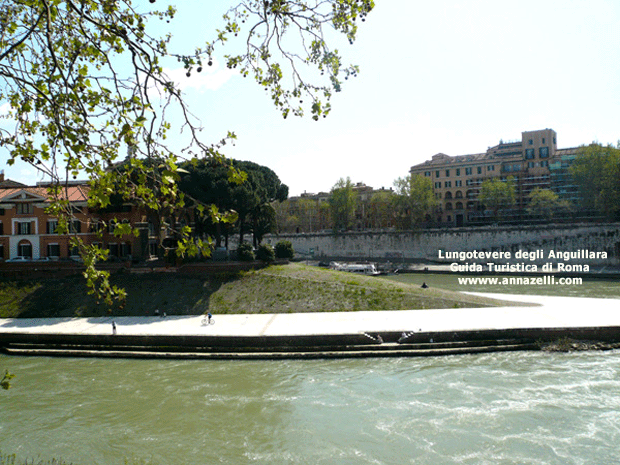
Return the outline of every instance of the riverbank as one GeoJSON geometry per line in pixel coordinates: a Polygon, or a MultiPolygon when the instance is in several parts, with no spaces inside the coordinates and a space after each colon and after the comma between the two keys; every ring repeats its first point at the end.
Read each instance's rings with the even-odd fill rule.
{"type": "Polygon", "coordinates": [[[572,341],[601,343],[587,347],[616,348],[620,342],[620,314],[616,299],[581,299],[557,297],[489,295],[512,300],[526,306],[508,306],[493,308],[441,309],[363,312],[221,315],[214,315],[215,325],[203,325],[200,316],[67,318],[0,319],[0,345],[7,354],[25,355],[216,359],[378,357],[397,356],[424,356],[514,350],[538,350],[555,341],[565,341],[568,347],[572,341]]]}
{"type": "Polygon", "coordinates": [[[345,273],[299,264],[289,264],[242,272],[211,272],[203,271],[190,273],[172,272],[132,273],[121,270],[111,276],[111,283],[127,290],[127,300],[120,305],[109,307],[98,303],[92,295],[88,295],[85,280],[81,275],[56,279],[0,280],[0,318],[87,317],[114,316],[153,316],[156,310],[167,315],[200,315],[209,311],[220,314],[263,313],[341,312],[347,311],[477,307],[507,305],[500,301],[438,289],[420,289],[422,279],[418,284],[395,283],[350,273],[345,273]]]}

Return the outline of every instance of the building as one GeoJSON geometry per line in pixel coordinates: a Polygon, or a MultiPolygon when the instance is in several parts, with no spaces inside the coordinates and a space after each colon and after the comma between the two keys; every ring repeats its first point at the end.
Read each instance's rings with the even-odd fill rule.
{"type": "Polygon", "coordinates": [[[48,185],[40,183],[35,186],[29,186],[6,179],[0,171],[0,260],[7,260],[19,257],[32,260],[42,259],[65,260],[78,257],[79,251],[71,245],[70,237],[77,236],[86,244],[97,244],[108,251],[111,259],[147,258],[156,250],[157,238],[153,229],[146,220],[144,213],[131,204],[125,204],[104,210],[91,209],[87,204],[89,187],[83,182],[70,183],[62,189],[62,197],[70,202],[74,218],[69,226],[70,234],[58,234],[58,218],[46,212],[51,202],[48,185]],[[140,229],[141,233],[138,237],[132,236],[116,237],[113,233],[115,221],[126,222],[140,229]]]}
{"type": "Polygon", "coordinates": [[[496,178],[505,180],[512,176],[516,182],[517,196],[516,204],[512,210],[507,212],[507,216],[516,219],[521,218],[527,206],[529,192],[536,188],[552,189],[563,199],[575,201],[577,192],[576,187],[571,184],[568,168],[578,153],[578,148],[557,149],[557,133],[551,129],[522,132],[521,140],[505,142],[501,140],[498,145],[488,148],[486,152],[465,155],[451,156],[441,153],[435,155],[429,160],[411,167],[410,174],[429,177],[433,182],[434,193],[441,204],[434,218],[439,225],[456,226],[479,224],[489,220],[489,212],[485,212],[478,199],[481,184],[487,179],[496,178]]]}
{"type": "MultiPolygon", "coordinates": [[[[329,202],[331,194],[326,192],[315,194],[306,192],[298,196],[289,198],[284,202],[275,206],[278,216],[277,220],[279,232],[307,233],[330,230],[334,228],[329,202]]],[[[377,194],[393,194],[392,189],[381,188],[376,189],[360,181],[351,186],[357,200],[352,229],[356,230],[379,229],[393,228],[393,217],[380,209],[371,199],[377,194]]]]}

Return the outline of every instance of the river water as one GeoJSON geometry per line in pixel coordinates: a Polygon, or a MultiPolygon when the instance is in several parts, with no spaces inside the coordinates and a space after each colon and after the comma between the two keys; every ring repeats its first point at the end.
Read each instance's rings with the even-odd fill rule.
{"type": "Polygon", "coordinates": [[[75,464],[403,464],[612,464],[620,460],[620,351],[594,352],[563,353],[519,352],[420,358],[284,361],[222,361],[90,359],[0,356],[0,367],[16,374],[11,390],[0,392],[0,450],[30,460],[61,458],[75,464]]]}

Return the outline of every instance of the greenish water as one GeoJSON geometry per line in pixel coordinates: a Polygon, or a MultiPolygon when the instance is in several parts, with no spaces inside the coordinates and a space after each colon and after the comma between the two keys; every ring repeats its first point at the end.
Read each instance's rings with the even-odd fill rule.
{"type": "MultiPolygon", "coordinates": [[[[581,285],[575,282],[564,285],[559,282],[560,275],[555,275],[554,285],[519,284],[484,284],[479,281],[477,285],[460,283],[458,278],[475,278],[479,276],[465,275],[460,273],[440,274],[413,274],[406,274],[389,275],[381,278],[420,285],[424,282],[430,286],[462,292],[474,292],[520,294],[602,298],[620,298],[620,279],[607,279],[583,278],[581,285]]],[[[481,279],[496,278],[502,280],[505,276],[485,276],[481,279]]]]}
{"type": "MultiPolygon", "coordinates": [[[[490,464],[556,464],[595,465],[617,463],[620,455],[620,351],[565,353],[522,352],[418,358],[291,361],[197,361],[0,357],[0,369],[7,368],[16,375],[11,390],[0,392],[0,450],[30,460],[61,458],[76,464],[121,464],[125,462],[157,464],[490,464]]],[[[620,297],[619,286],[615,281],[587,281],[584,285],[562,288],[559,295],[620,297]]],[[[405,275],[386,278],[454,289],[482,292],[485,288],[462,289],[453,275],[405,275]]],[[[514,293],[524,290],[519,286],[503,290],[514,293]]],[[[545,295],[557,289],[539,289],[545,295]]]]}
{"type": "Polygon", "coordinates": [[[24,458],[60,457],[73,463],[120,464],[126,459],[161,464],[397,464],[615,464],[620,454],[620,352],[585,352],[568,354],[525,352],[422,358],[310,361],[210,362],[195,361],[72,359],[0,357],[0,364],[17,374],[12,390],[0,393],[0,448],[24,458]]]}

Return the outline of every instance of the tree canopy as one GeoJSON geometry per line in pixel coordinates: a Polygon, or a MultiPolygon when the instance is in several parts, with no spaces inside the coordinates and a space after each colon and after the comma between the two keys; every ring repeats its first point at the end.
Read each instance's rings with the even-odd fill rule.
{"type": "MultiPolygon", "coordinates": [[[[130,0],[0,0],[0,106],[9,109],[3,117],[14,125],[11,130],[0,129],[0,143],[9,153],[9,166],[19,159],[30,164],[58,186],[50,192],[56,197],[50,211],[59,216],[72,214],[60,191],[64,181],[86,174],[91,182],[89,206],[106,207],[115,192],[157,212],[162,205],[183,207],[176,183],[179,179],[177,165],[181,158],[206,157],[221,161],[220,147],[237,137],[231,131],[215,141],[201,140],[199,119],[194,117],[179,87],[166,72],[165,64],[169,61],[179,62],[189,75],[200,72],[220,54],[228,67],[237,69],[241,75],[253,77],[256,83],[270,93],[274,104],[284,117],[290,114],[301,116],[309,110],[314,120],[329,114],[331,93],[340,91],[343,79],[358,73],[357,67],[345,65],[339,53],[329,45],[330,29],[354,42],[359,23],[374,7],[374,0],[255,0],[233,1],[219,28],[184,50],[171,50],[169,36],[160,32],[176,16],[175,6],[157,8],[157,1],[135,3],[130,0]],[[185,147],[171,147],[167,138],[182,131],[189,136],[185,147]],[[246,36],[240,49],[229,49],[228,39],[239,35],[246,36]],[[121,172],[115,167],[126,155],[127,159],[121,172]]],[[[93,265],[104,256],[94,248],[82,247],[90,283],[106,281],[105,273],[98,273],[93,265]]],[[[232,169],[231,178],[241,181],[240,173],[232,169]]]]}
{"type": "Polygon", "coordinates": [[[203,211],[203,205],[210,205],[210,215],[197,215],[201,227],[199,231],[215,236],[217,246],[221,245],[222,223],[238,226],[241,244],[245,233],[252,231],[256,247],[261,241],[263,236],[275,228],[275,211],[271,203],[285,201],[288,196],[288,188],[270,168],[247,161],[230,160],[230,164],[244,174],[245,182],[239,183],[230,178],[227,167],[213,160],[204,160],[196,162],[189,162],[182,165],[184,173],[179,184],[180,190],[186,195],[189,205],[203,211]]]}
{"type": "Polygon", "coordinates": [[[416,223],[425,221],[426,215],[431,213],[438,204],[433,191],[432,180],[428,177],[412,174],[406,177],[396,179],[394,183],[396,191],[395,203],[399,212],[401,227],[408,228],[414,227],[416,223]]]}
{"type": "Polygon", "coordinates": [[[513,176],[511,176],[504,181],[497,178],[487,179],[481,184],[480,191],[478,198],[486,208],[492,210],[496,218],[501,210],[513,207],[516,202],[516,188],[513,176]]]}
{"type": "Polygon", "coordinates": [[[616,147],[612,145],[591,144],[580,148],[580,153],[570,167],[570,172],[579,190],[581,208],[588,209],[593,209],[610,218],[616,218],[620,216],[620,142],[616,147]]]}
{"type": "Polygon", "coordinates": [[[532,215],[550,219],[555,215],[561,212],[568,212],[570,208],[570,205],[568,201],[560,199],[557,193],[549,189],[542,189],[538,187],[529,193],[528,197],[529,201],[527,208],[528,213],[532,215]]]}
{"type": "Polygon", "coordinates": [[[329,203],[331,207],[332,223],[335,230],[344,230],[348,229],[352,226],[355,219],[355,212],[357,204],[357,196],[353,189],[353,184],[350,178],[340,178],[332,188],[330,192],[329,203]]]}

